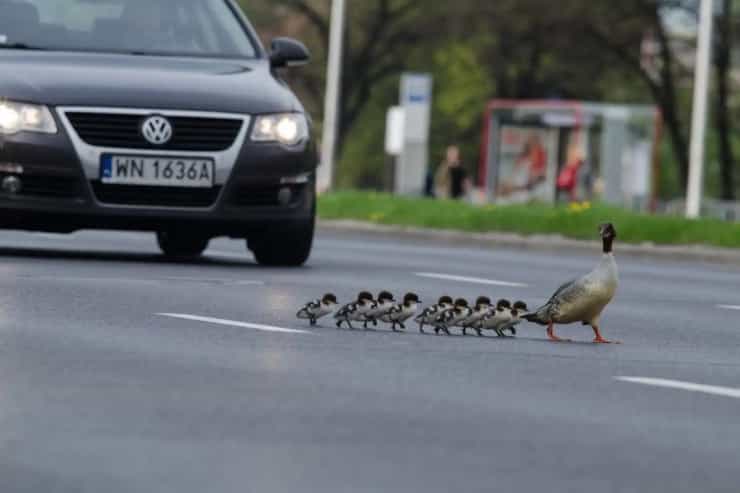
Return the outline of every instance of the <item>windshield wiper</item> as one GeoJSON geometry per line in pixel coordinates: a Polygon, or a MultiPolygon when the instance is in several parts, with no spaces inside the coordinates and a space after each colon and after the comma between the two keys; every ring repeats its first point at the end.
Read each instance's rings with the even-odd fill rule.
{"type": "Polygon", "coordinates": [[[11,49],[26,50],[43,51],[47,50],[47,48],[26,44],[27,43],[18,42],[16,43],[8,43],[6,44],[0,43],[0,49],[11,49]]]}

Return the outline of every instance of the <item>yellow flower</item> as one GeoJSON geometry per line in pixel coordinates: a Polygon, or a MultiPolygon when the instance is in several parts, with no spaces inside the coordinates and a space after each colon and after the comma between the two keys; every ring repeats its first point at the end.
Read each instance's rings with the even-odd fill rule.
{"type": "Polygon", "coordinates": [[[568,205],[568,211],[574,213],[581,213],[588,210],[592,207],[591,203],[587,201],[579,203],[580,202],[573,202],[568,205]]]}
{"type": "Polygon", "coordinates": [[[378,222],[384,218],[385,216],[385,214],[383,213],[377,212],[370,214],[369,218],[371,222],[378,222]]]}

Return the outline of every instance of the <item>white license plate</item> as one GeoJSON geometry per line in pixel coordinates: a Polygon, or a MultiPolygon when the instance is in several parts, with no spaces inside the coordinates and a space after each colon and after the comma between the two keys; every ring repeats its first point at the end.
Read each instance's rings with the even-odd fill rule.
{"type": "Polygon", "coordinates": [[[212,187],[214,183],[214,160],[205,159],[111,155],[103,155],[101,163],[101,182],[107,184],[157,186],[203,188],[212,187]]]}

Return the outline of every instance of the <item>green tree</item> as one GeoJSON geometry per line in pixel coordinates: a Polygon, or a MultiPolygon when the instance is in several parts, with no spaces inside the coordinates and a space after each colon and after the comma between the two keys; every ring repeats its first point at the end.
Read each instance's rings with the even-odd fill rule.
{"type": "Polygon", "coordinates": [[[648,88],[655,102],[661,110],[670,139],[681,183],[684,189],[688,180],[689,159],[688,154],[688,138],[680,101],[680,89],[678,81],[684,69],[677,59],[671,39],[663,20],[664,7],[669,0],[625,0],[618,2],[592,2],[582,8],[579,17],[582,30],[600,49],[601,53],[611,53],[612,59],[619,63],[634,75],[639,77],[648,88]],[[656,65],[645,64],[641,56],[642,44],[646,36],[650,36],[658,46],[656,65]]]}
{"type": "MultiPolygon", "coordinates": [[[[339,110],[338,147],[341,153],[347,134],[351,131],[377,87],[390,77],[394,77],[406,67],[409,54],[424,38],[428,31],[419,28],[422,17],[429,17],[428,6],[413,0],[349,0],[342,82],[342,101],[339,110]]],[[[325,53],[329,38],[329,2],[325,0],[278,0],[273,3],[295,14],[302,16],[310,25],[319,38],[317,49],[322,59],[327,58],[325,53]]],[[[324,75],[312,71],[305,79],[305,84],[313,88],[312,92],[320,94],[319,87],[323,87],[324,75]]]]}
{"type": "MultiPolygon", "coordinates": [[[[432,72],[435,76],[431,158],[435,162],[448,142],[459,142],[469,164],[478,156],[481,115],[486,102],[493,98],[559,98],[632,102],[654,102],[662,112],[666,128],[665,177],[676,180],[675,192],[685,187],[688,173],[688,117],[690,112],[692,73],[689,54],[693,46],[693,39],[677,40],[666,26],[666,13],[678,9],[695,14],[696,0],[594,0],[587,2],[580,0],[499,0],[492,2],[457,0],[454,5],[406,0],[348,0],[348,9],[342,104],[340,110],[340,137],[343,183],[377,186],[380,181],[373,176],[384,169],[385,160],[382,149],[386,108],[398,101],[398,75],[405,70],[432,72]],[[644,57],[646,39],[654,39],[654,58],[644,57]]],[[[285,73],[313,114],[320,114],[323,106],[326,48],[328,41],[330,0],[252,0],[244,3],[266,39],[278,34],[295,36],[307,42],[314,55],[314,63],[304,69],[285,73]]],[[[719,168],[710,169],[710,184],[725,198],[734,198],[736,170],[733,103],[732,48],[738,35],[735,0],[720,0],[728,7],[717,21],[715,76],[717,87],[712,120],[717,130],[710,132],[711,156],[716,155],[719,168]]]]}
{"type": "Polygon", "coordinates": [[[495,96],[494,82],[489,75],[486,65],[482,63],[476,50],[476,39],[467,42],[455,41],[442,45],[434,54],[433,59],[434,89],[435,93],[432,118],[430,161],[434,164],[443,154],[446,146],[454,143],[461,147],[463,158],[470,172],[474,171],[479,152],[479,137],[481,130],[481,116],[486,101],[495,96]]]}

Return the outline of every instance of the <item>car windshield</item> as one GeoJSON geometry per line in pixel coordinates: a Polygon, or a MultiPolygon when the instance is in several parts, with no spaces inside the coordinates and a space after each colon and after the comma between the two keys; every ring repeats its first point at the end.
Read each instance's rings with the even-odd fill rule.
{"type": "Polygon", "coordinates": [[[225,0],[0,0],[0,47],[77,51],[113,52],[159,55],[250,58],[256,56],[256,49],[248,34],[232,9],[225,0]]]}

